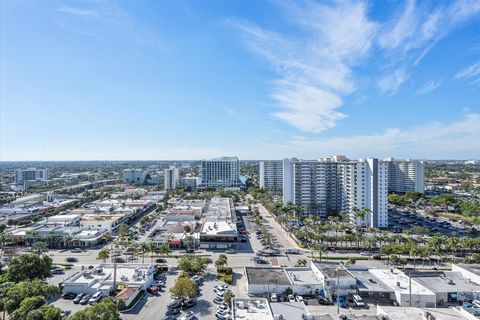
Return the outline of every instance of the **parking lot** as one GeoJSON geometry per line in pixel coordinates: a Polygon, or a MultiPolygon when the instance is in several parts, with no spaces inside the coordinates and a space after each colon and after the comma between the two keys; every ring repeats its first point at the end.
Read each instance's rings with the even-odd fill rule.
{"type": "Polygon", "coordinates": [[[450,236],[455,233],[459,236],[469,236],[465,229],[457,224],[450,221],[448,219],[421,215],[407,211],[389,210],[389,229],[395,232],[399,233],[417,226],[423,227],[429,229],[433,233],[439,233],[450,236]]]}

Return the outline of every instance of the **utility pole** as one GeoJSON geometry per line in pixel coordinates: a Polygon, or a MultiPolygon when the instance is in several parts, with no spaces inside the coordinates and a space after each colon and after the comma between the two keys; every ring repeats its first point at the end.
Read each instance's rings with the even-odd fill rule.
{"type": "Polygon", "coordinates": [[[412,307],[412,286],[411,271],[409,273],[409,306],[412,307]]]}

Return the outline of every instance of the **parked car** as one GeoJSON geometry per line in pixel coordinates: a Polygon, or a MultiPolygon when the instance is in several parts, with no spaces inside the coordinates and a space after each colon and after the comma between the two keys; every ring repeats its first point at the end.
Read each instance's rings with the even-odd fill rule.
{"type": "Polygon", "coordinates": [[[67,257],[65,260],[68,262],[76,262],[79,260],[75,257],[67,257]]]}
{"type": "Polygon", "coordinates": [[[70,251],[73,253],[81,253],[82,251],[83,250],[79,248],[75,248],[70,251]]]}
{"type": "Polygon", "coordinates": [[[224,303],[224,299],[222,298],[215,297],[215,299],[213,301],[214,303],[219,305],[224,303]]]}
{"type": "Polygon", "coordinates": [[[80,301],[81,306],[82,305],[86,305],[89,301],[91,297],[91,295],[87,295],[89,294],[85,295],[80,301]]]}
{"type": "Polygon", "coordinates": [[[167,316],[175,316],[180,314],[181,312],[179,308],[170,308],[169,310],[168,308],[165,314],[167,316]]]}
{"type": "Polygon", "coordinates": [[[100,292],[95,293],[89,300],[88,303],[91,304],[95,303],[101,300],[102,296],[102,293],[100,292]]]}
{"type": "Polygon", "coordinates": [[[180,300],[172,300],[171,302],[167,304],[167,307],[168,309],[173,308],[178,308],[181,304],[182,301],[180,300]]]}
{"type": "Polygon", "coordinates": [[[229,249],[225,251],[227,254],[236,254],[236,250],[232,249],[229,249]]]}
{"type": "Polygon", "coordinates": [[[288,296],[288,301],[291,302],[295,302],[295,299],[293,295],[291,294],[289,295],[288,296]]]}
{"type": "Polygon", "coordinates": [[[51,272],[52,275],[55,275],[64,274],[64,270],[61,268],[54,268],[51,272]]]}
{"type": "Polygon", "coordinates": [[[348,306],[346,302],[345,297],[341,296],[339,297],[338,298],[338,303],[340,307],[344,308],[348,308],[348,306]]]}
{"type": "Polygon", "coordinates": [[[67,293],[63,293],[61,297],[63,297],[61,298],[67,300],[71,300],[75,299],[75,298],[77,295],[73,293],[65,292],[67,293]]]}
{"type": "Polygon", "coordinates": [[[181,308],[184,310],[188,309],[196,305],[197,304],[196,300],[192,299],[191,299],[184,301],[182,304],[181,308]]]}
{"type": "Polygon", "coordinates": [[[181,317],[180,320],[190,320],[195,318],[195,314],[191,311],[188,312],[181,317]]]}
{"type": "Polygon", "coordinates": [[[277,297],[276,293],[271,293],[270,297],[270,301],[272,302],[276,302],[278,301],[278,297],[277,297]]]}
{"type": "Polygon", "coordinates": [[[158,294],[158,290],[157,286],[153,286],[155,285],[151,286],[147,289],[147,293],[148,292],[153,295],[154,295],[158,294]]]}
{"type": "Polygon", "coordinates": [[[85,293],[81,293],[79,294],[73,299],[73,303],[76,304],[80,303],[80,302],[86,294],[85,293]]]}
{"type": "Polygon", "coordinates": [[[300,295],[299,294],[296,298],[296,301],[299,302],[304,302],[304,300],[302,296],[300,295]]]}
{"type": "Polygon", "coordinates": [[[157,263],[161,263],[164,264],[162,263],[167,263],[166,259],[162,258],[159,258],[155,259],[155,262],[157,263]]]}
{"type": "Polygon", "coordinates": [[[164,317],[163,316],[162,320],[174,320],[178,319],[174,316],[168,315],[164,317]]]}

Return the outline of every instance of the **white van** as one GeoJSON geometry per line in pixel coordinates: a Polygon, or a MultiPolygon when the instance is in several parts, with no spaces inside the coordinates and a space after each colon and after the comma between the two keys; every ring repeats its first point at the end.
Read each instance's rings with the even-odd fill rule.
{"type": "Polygon", "coordinates": [[[284,251],[288,254],[299,254],[300,250],[299,252],[299,249],[295,248],[289,248],[284,251]]]}
{"type": "Polygon", "coordinates": [[[358,295],[353,295],[353,299],[355,303],[355,305],[359,308],[365,308],[365,303],[364,303],[362,298],[358,295]]]}
{"type": "Polygon", "coordinates": [[[278,299],[276,293],[271,293],[270,297],[270,301],[273,302],[278,302],[278,299]]]}

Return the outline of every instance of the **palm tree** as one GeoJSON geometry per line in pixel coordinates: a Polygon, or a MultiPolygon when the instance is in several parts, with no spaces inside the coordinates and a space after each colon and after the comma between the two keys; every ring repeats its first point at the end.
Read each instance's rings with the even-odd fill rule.
{"type": "Polygon", "coordinates": [[[138,250],[141,253],[142,257],[142,265],[144,262],[145,255],[149,250],[149,246],[146,244],[148,243],[142,242],[139,247],[138,250]]]}
{"type": "Polygon", "coordinates": [[[154,253],[155,255],[158,251],[158,249],[156,243],[152,242],[147,243],[148,251],[151,255],[151,261],[153,264],[153,259],[154,253]]]}
{"type": "Polygon", "coordinates": [[[327,253],[327,247],[325,245],[321,244],[318,244],[314,246],[315,249],[318,253],[319,256],[319,260],[320,262],[322,258],[322,254],[323,255],[327,253]]]}
{"type": "Polygon", "coordinates": [[[110,250],[106,248],[104,248],[98,252],[97,260],[103,260],[104,264],[106,261],[110,256],[110,250]]]}
{"type": "Polygon", "coordinates": [[[420,254],[420,250],[416,247],[412,247],[409,252],[409,254],[412,258],[413,256],[414,262],[414,269],[416,269],[416,259],[420,254]]]}
{"type": "Polygon", "coordinates": [[[168,245],[169,244],[163,243],[159,250],[159,252],[160,254],[169,256],[171,253],[171,251],[168,245]]]}

